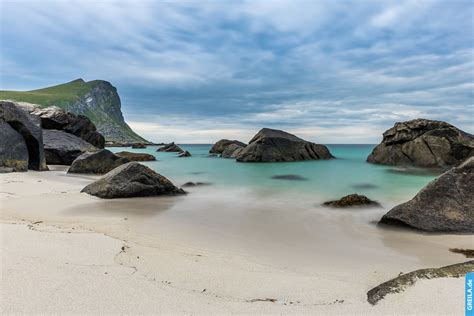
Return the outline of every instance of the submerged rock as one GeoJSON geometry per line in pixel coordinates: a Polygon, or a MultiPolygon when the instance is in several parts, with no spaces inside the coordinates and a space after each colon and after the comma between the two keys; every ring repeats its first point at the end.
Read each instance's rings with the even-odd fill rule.
{"type": "Polygon", "coordinates": [[[57,130],[43,130],[44,149],[47,163],[50,164],[67,165],[71,165],[74,160],[85,152],[90,152],[99,150],[95,146],[72,134],[57,130]]]}
{"type": "Polygon", "coordinates": [[[187,182],[183,184],[183,187],[190,187],[199,186],[210,185],[210,183],[204,182],[193,182],[189,181],[191,182],[187,182]]]}
{"type": "Polygon", "coordinates": [[[326,146],[313,143],[304,140],[286,132],[279,130],[264,128],[253,137],[248,146],[241,150],[235,159],[240,162],[286,162],[306,160],[310,160],[329,159],[334,158],[331,154],[326,146]]]}
{"type": "Polygon", "coordinates": [[[468,133],[464,132],[445,122],[422,119],[416,119],[411,121],[395,123],[394,127],[384,132],[382,143],[375,147],[371,154],[368,156],[367,161],[373,163],[392,165],[409,165],[423,167],[440,167],[444,168],[457,165],[469,157],[474,155],[474,136],[468,133]]]}
{"type": "Polygon", "coordinates": [[[244,146],[239,145],[241,144],[231,143],[225,147],[221,155],[222,158],[236,158],[239,153],[246,147],[244,146]]]}
{"type": "Polygon", "coordinates": [[[40,118],[32,115],[18,107],[15,103],[3,101],[0,101],[0,167],[12,168],[16,171],[25,171],[29,169],[36,170],[48,170],[46,163],[45,155],[43,147],[43,137],[40,118]]]}
{"type": "Polygon", "coordinates": [[[308,180],[308,179],[299,175],[288,174],[286,175],[275,175],[271,177],[272,179],[283,180],[303,181],[308,180]]]}
{"type": "Polygon", "coordinates": [[[237,140],[235,140],[221,139],[212,146],[209,152],[211,154],[222,154],[226,147],[233,144],[241,147],[245,147],[247,145],[246,144],[237,140]]]}
{"type": "Polygon", "coordinates": [[[126,158],[131,161],[156,161],[156,157],[153,155],[145,153],[136,153],[132,152],[122,151],[123,152],[118,152],[114,154],[117,155],[117,156],[126,158]]]}
{"type": "Polygon", "coordinates": [[[104,174],[121,165],[130,162],[127,158],[120,157],[114,154],[106,149],[102,149],[94,152],[87,152],[82,154],[73,161],[69,169],[68,168],[68,173],[83,173],[104,174]]]}
{"type": "Polygon", "coordinates": [[[361,206],[379,206],[379,203],[375,201],[370,200],[369,198],[363,195],[355,194],[351,194],[346,196],[345,196],[338,200],[328,201],[323,203],[323,205],[328,206],[340,208],[348,207],[361,206]]]}
{"type": "Polygon", "coordinates": [[[192,156],[190,152],[189,151],[185,151],[180,153],[179,153],[177,157],[190,157],[192,156]]]}
{"type": "Polygon", "coordinates": [[[98,148],[104,148],[105,142],[104,136],[98,132],[95,125],[90,120],[90,119],[83,115],[77,115],[66,111],[56,106],[50,106],[45,108],[36,108],[30,113],[40,117],[41,123],[43,129],[49,129],[62,130],[81,138],[98,148]]]}
{"type": "Polygon", "coordinates": [[[474,272],[474,260],[438,268],[433,268],[421,269],[405,274],[403,274],[393,279],[383,283],[367,292],[367,301],[374,306],[376,304],[387,295],[405,291],[408,287],[414,285],[418,280],[422,279],[445,278],[450,277],[455,278],[464,277],[469,272],[474,272]]]}
{"type": "Polygon", "coordinates": [[[165,145],[164,146],[157,149],[158,152],[183,152],[184,150],[182,149],[177,145],[173,142],[172,143],[165,145]]]}
{"type": "Polygon", "coordinates": [[[382,217],[380,223],[392,225],[405,226],[425,231],[434,232],[451,232],[474,233],[474,157],[471,157],[459,166],[453,168],[428,184],[411,200],[395,207],[382,217]]]}
{"type": "Polygon", "coordinates": [[[157,173],[151,169],[137,162],[130,162],[114,169],[96,181],[88,185],[81,191],[102,198],[110,199],[115,198],[123,198],[166,195],[185,194],[183,190],[174,186],[172,182],[163,176],[157,173]]]}

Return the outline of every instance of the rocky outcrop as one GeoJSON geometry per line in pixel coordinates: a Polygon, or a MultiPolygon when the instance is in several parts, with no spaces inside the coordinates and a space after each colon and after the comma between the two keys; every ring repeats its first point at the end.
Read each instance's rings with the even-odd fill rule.
{"type": "Polygon", "coordinates": [[[45,129],[43,132],[44,150],[47,164],[71,165],[74,160],[82,154],[89,151],[97,151],[98,148],[78,137],[72,134],[57,130],[49,130],[45,129]]]}
{"type": "Polygon", "coordinates": [[[135,143],[130,146],[134,149],[145,149],[146,147],[146,145],[142,143],[135,143]]]}
{"type": "Polygon", "coordinates": [[[65,131],[83,139],[98,148],[104,148],[105,142],[104,136],[97,132],[96,127],[86,116],[72,114],[74,113],[67,112],[56,106],[52,106],[44,108],[36,108],[30,113],[41,117],[41,124],[43,129],[53,129],[65,131]]]}
{"type": "Polygon", "coordinates": [[[111,171],[98,180],[88,185],[81,191],[102,198],[110,199],[113,198],[124,198],[148,196],[171,195],[186,193],[181,189],[177,188],[171,181],[147,167],[137,162],[131,162],[120,166],[111,171]]]}
{"type": "Polygon", "coordinates": [[[154,155],[143,153],[136,153],[132,152],[122,151],[123,152],[118,152],[114,154],[117,155],[117,156],[126,158],[130,161],[155,161],[156,159],[154,155]]]}
{"type": "Polygon", "coordinates": [[[177,145],[173,142],[172,143],[165,145],[157,149],[158,152],[184,152],[184,150],[182,149],[177,145]]]}
{"type": "Polygon", "coordinates": [[[371,200],[367,197],[363,195],[355,194],[351,194],[346,196],[345,196],[338,200],[328,201],[323,203],[323,205],[328,206],[339,208],[350,207],[373,206],[379,206],[379,203],[375,201],[371,200]]]}
{"type": "Polygon", "coordinates": [[[407,226],[416,229],[431,232],[449,232],[474,233],[474,158],[473,156],[459,166],[453,168],[431,182],[426,186],[411,200],[395,207],[382,217],[380,223],[385,224],[403,226],[407,226]]]}
{"type": "Polygon", "coordinates": [[[68,168],[68,173],[100,174],[104,174],[121,165],[130,162],[127,158],[117,156],[108,150],[106,149],[102,149],[94,152],[87,152],[82,154],[73,161],[69,169],[68,168]]]}
{"type": "Polygon", "coordinates": [[[433,268],[421,269],[401,275],[393,279],[383,283],[367,292],[367,300],[370,304],[375,305],[387,295],[398,293],[405,291],[409,286],[413,286],[417,281],[423,279],[446,278],[458,278],[463,277],[468,273],[474,271],[474,260],[451,265],[439,268],[433,268]]]}
{"type": "Polygon", "coordinates": [[[334,158],[331,154],[326,146],[306,141],[296,136],[280,130],[264,128],[256,134],[245,148],[237,155],[236,160],[240,162],[287,162],[307,160],[329,159],[334,158]]]}
{"type": "Polygon", "coordinates": [[[237,140],[235,140],[221,139],[212,146],[209,152],[209,153],[214,154],[222,154],[227,146],[234,144],[240,146],[240,147],[244,147],[247,145],[237,140]]]}
{"type": "Polygon", "coordinates": [[[392,165],[411,165],[421,167],[439,167],[444,168],[457,165],[469,157],[474,155],[474,136],[458,129],[452,125],[445,122],[422,119],[417,119],[409,121],[398,123],[384,133],[382,142],[374,148],[373,152],[368,156],[367,161],[373,163],[392,165]]]}
{"type": "Polygon", "coordinates": [[[39,118],[28,113],[21,109],[11,102],[0,101],[0,129],[1,133],[0,142],[0,167],[11,168],[16,171],[25,171],[29,169],[36,170],[48,170],[46,165],[45,154],[43,148],[43,137],[41,127],[41,122],[39,118]]]}
{"type": "Polygon", "coordinates": [[[185,151],[180,153],[179,153],[177,157],[190,157],[192,156],[190,152],[189,151],[185,151]]]}
{"type": "Polygon", "coordinates": [[[232,144],[227,145],[222,152],[221,155],[222,158],[236,158],[239,153],[246,147],[236,143],[230,143],[232,144]]]}
{"type": "Polygon", "coordinates": [[[474,157],[471,157],[458,167],[453,168],[431,182],[425,187],[411,200],[395,207],[382,217],[380,223],[386,224],[406,226],[426,231],[435,232],[474,232],[474,157]]]}

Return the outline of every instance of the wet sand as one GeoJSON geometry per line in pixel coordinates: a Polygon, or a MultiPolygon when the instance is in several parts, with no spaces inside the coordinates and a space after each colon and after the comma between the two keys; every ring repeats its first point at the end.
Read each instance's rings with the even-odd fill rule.
{"type": "Polygon", "coordinates": [[[63,167],[58,167],[55,171],[1,174],[2,298],[2,312],[80,312],[99,313],[110,312],[291,313],[424,313],[428,314],[463,312],[463,279],[446,279],[422,281],[403,293],[389,296],[373,307],[366,300],[366,291],[399,274],[421,268],[442,266],[468,260],[461,255],[449,252],[448,248],[472,248],[472,235],[428,235],[405,231],[383,229],[373,224],[389,207],[343,211],[320,207],[320,198],[282,196],[263,190],[230,189],[207,186],[190,188],[187,196],[159,198],[140,198],[124,200],[101,200],[78,192],[95,176],[67,176],[63,167]]]}

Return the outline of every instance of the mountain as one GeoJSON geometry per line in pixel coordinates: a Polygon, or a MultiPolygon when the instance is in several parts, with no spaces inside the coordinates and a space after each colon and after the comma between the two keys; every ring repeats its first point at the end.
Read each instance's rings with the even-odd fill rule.
{"type": "Polygon", "coordinates": [[[101,80],[97,80],[86,82],[82,79],[78,79],[70,82],[46,88],[28,91],[8,91],[0,90],[0,100],[10,100],[18,102],[26,102],[36,104],[42,107],[54,105],[62,108],[66,111],[87,116],[96,126],[98,131],[103,134],[107,141],[118,142],[147,142],[145,139],[138,135],[128,126],[123,117],[121,110],[121,101],[116,89],[111,83],[101,80]]]}

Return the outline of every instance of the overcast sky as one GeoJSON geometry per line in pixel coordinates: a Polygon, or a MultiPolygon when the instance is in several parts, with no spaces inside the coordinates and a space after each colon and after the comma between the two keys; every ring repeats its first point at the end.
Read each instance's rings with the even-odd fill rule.
{"type": "Polygon", "coordinates": [[[323,143],[377,143],[381,138],[381,133],[396,122],[421,117],[447,121],[469,132],[473,133],[474,73],[473,41],[474,37],[473,15],[474,7],[471,1],[372,1],[368,0],[352,1],[168,1],[39,1],[1,0],[1,76],[0,89],[28,90],[82,78],[87,81],[97,79],[107,80],[118,88],[126,120],[137,132],[154,141],[211,142],[226,137],[247,141],[263,126],[291,131],[304,138],[323,143]]]}

